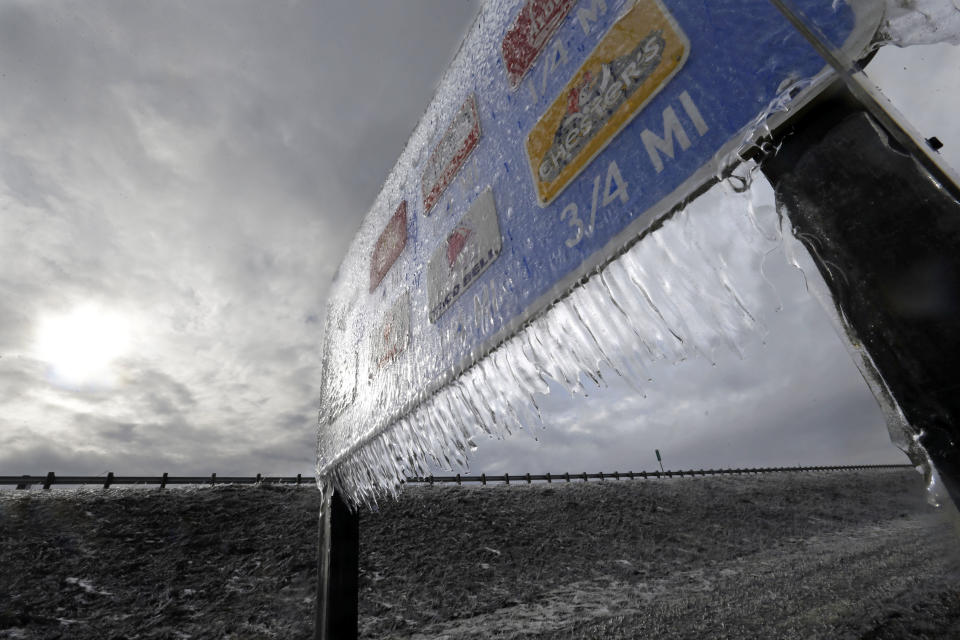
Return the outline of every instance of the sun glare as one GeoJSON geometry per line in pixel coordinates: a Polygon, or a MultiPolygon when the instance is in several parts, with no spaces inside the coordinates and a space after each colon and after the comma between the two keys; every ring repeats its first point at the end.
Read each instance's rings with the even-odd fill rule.
{"type": "Polygon", "coordinates": [[[89,304],[78,307],[64,315],[47,318],[41,321],[38,328],[37,349],[38,358],[50,364],[55,382],[72,386],[110,386],[116,381],[112,365],[115,360],[127,352],[130,342],[129,323],[121,314],[105,310],[95,305],[89,304]]]}

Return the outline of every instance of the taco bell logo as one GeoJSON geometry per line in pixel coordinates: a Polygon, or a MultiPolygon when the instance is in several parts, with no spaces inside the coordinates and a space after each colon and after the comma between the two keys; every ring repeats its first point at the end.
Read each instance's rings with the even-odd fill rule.
{"type": "Polygon", "coordinates": [[[471,287],[499,256],[502,243],[493,194],[489,187],[473,202],[467,212],[463,214],[451,232],[438,245],[427,264],[428,318],[433,324],[471,287]]]}
{"type": "Polygon", "coordinates": [[[447,252],[448,266],[452,269],[457,259],[466,245],[467,241],[472,233],[472,228],[460,226],[456,228],[447,239],[447,252]]]}

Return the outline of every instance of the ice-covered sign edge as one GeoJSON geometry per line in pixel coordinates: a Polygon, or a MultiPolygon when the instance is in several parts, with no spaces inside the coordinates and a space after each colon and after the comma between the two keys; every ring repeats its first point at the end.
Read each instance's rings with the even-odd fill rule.
{"type": "MultiPolygon", "coordinates": [[[[747,151],[781,125],[797,110],[819,95],[835,78],[833,70],[827,64],[814,78],[800,81],[788,88],[751,122],[728,140],[719,151],[672,192],[640,215],[636,219],[533,302],[475,349],[472,356],[449,368],[430,385],[418,393],[394,414],[376,421],[352,444],[332,454],[325,465],[317,465],[317,477],[327,474],[354,453],[446,387],[567,296],[577,286],[615,260],[693,198],[730,173],[747,151]]],[[[420,140],[428,151],[433,138],[443,133],[442,127],[444,108],[440,90],[456,72],[471,32],[482,25],[490,7],[497,3],[489,3],[482,7],[437,86],[437,92],[414,129],[397,163],[388,176],[370,211],[364,219],[358,237],[374,225],[383,222],[379,218],[386,214],[378,209],[389,209],[387,188],[397,177],[404,159],[412,154],[420,140]],[[431,115],[439,122],[440,130],[430,135],[432,125],[428,121],[431,115]]],[[[854,0],[849,4],[854,11],[857,26],[843,45],[843,50],[853,59],[865,53],[882,16],[869,0],[854,0]]],[[[352,417],[348,408],[335,422],[352,417]]],[[[340,271],[351,256],[348,252],[340,271]]],[[[365,255],[359,249],[354,255],[365,255]]],[[[416,171],[415,165],[408,165],[411,170],[416,171]]],[[[318,423],[318,430],[325,425],[318,423]]]]}

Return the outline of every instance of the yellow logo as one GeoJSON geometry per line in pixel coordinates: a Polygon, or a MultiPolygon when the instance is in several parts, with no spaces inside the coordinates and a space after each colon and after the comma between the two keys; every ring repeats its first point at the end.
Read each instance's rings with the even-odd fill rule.
{"type": "Polygon", "coordinates": [[[612,26],[527,136],[526,149],[538,200],[542,206],[548,204],[578,175],[672,78],[684,64],[689,52],[689,41],[678,25],[658,0],[638,0],[632,8],[612,26]]]}

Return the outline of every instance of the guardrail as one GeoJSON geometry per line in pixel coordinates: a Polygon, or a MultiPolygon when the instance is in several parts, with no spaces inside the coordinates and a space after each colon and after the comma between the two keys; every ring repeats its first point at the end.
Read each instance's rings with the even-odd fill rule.
{"type": "MultiPolygon", "coordinates": [[[[403,482],[407,484],[472,483],[504,483],[563,482],[596,480],[653,479],[715,475],[735,475],[792,472],[848,471],[857,470],[912,468],[910,464],[875,464],[868,465],[807,466],[684,470],[635,471],[604,473],[588,473],[536,474],[468,475],[408,477],[403,482]]],[[[42,485],[43,489],[49,490],[53,485],[102,485],[104,489],[116,485],[158,485],[162,489],[169,485],[264,484],[283,484],[300,486],[305,483],[314,484],[314,477],[300,474],[293,476],[217,476],[216,472],[208,476],[169,476],[166,472],[160,476],[117,476],[110,472],[103,476],[57,476],[53,471],[43,475],[0,476],[0,485],[17,485],[17,489],[27,489],[34,485],[42,485]]]]}
{"type": "Polygon", "coordinates": [[[116,476],[112,471],[103,476],[58,476],[53,472],[49,472],[45,475],[37,476],[26,475],[18,476],[0,476],[0,485],[17,485],[17,489],[26,489],[33,485],[41,485],[48,490],[54,485],[75,485],[102,484],[103,488],[108,488],[114,485],[158,485],[162,489],[169,485],[262,484],[291,484],[299,486],[304,483],[314,483],[314,477],[300,474],[293,476],[264,476],[260,474],[253,476],[217,476],[216,472],[208,476],[171,476],[167,473],[157,476],[116,476]]]}
{"type": "Polygon", "coordinates": [[[498,475],[483,475],[428,476],[407,478],[405,482],[422,484],[479,482],[483,484],[498,482],[508,484],[512,482],[531,483],[535,481],[544,481],[548,483],[555,481],[563,482],[597,480],[641,479],[703,476],[712,475],[733,475],[790,472],[841,471],[904,468],[914,468],[908,464],[876,464],[872,465],[858,465],[775,467],[723,469],[675,470],[629,472],[597,473],[530,474],[512,475],[508,474],[498,475]]]}

